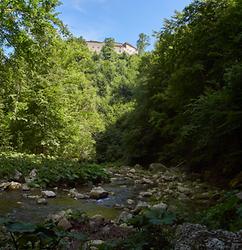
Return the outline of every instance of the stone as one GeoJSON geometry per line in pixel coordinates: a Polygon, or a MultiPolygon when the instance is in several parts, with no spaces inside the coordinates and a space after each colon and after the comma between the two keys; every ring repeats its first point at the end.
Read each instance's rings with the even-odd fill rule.
{"type": "Polygon", "coordinates": [[[142,210],[148,208],[150,208],[150,206],[147,202],[139,201],[134,210],[134,213],[138,213],[142,210]]]}
{"type": "Polygon", "coordinates": [[[45,198],[39,198],[38,200],[37,198],[37,202],[36,200],[37,204],[42,205],[47,205],[48,202],[47,201],[45,198]]]}
{"type": "Polygon", "coordinates": [[[162,179],[167,182],[175,181],[177,178],[176,176],[170,176],[164,175],[163,174],[162,179]]]}
{"type": "Polygon", "coordinates": [[[174,194],[174,191],[170,189],[166,189],[162,192],[165,194],[171,195],[174,194]]]}
{"type": "Polygon", "coordinates": [[[240,192],[236,194],[237,198],[240,198],[238,199],[242,200],[242,192],[240,192]]]}
{"type": "Polygon", "coordinates": [[[132,225],[128,225],[125,223],[121,223],[123,224],[118,225],[123,228],[132,229],[134,227],[132,225]]]}
{"type": "Polygon", "coordinates": [[[65,230],[70,230],[68,229],[72,228],[72,226],[70,222],[69,222],[67,218],[64,217],[60,219],[57,225],[59,227],[63,228],[65,230]]]}
{"type": "Polygon", "coordinates": [[[23,179],[23,174],[17,170],[15,170],[15,174],[13,178],[14,181],[21,182],[23,179]]]}
{"type": "Polygon", "coordinates": [[[152,192],[147,192],[149,191],[145,192],[140,192],[139,195],[141,197],[151,197],[152,196],[152,192]]]}
{"type": "Polygon", "coordinates": [[[130,199],[128,199],[127,202],[128,205],[132,205],[136,202],[134,200],[130,199]]]}
{"type": "Polygon", "coordinates": [[[189,250],[196,249],[217,250],[238,249],[242,249],[242,231],[236,233],[220,230],[216,230],[210,231],[204,226],[197,224],[186,223],[179,226],[176,231],[174,243],[174,250],[189,250]]]}
{"type": "Polygon", "coordinates": [[[78,199],[85,199],[89,197],[85,194],[80,193],[76,190],[78,189],[72,188],[74,189],[69,190],[69,195],[70,193],[71,197],[78,199]]]}
{"type": "Polygon", "coordinates": [[[34,181],[35,179],[36,181],[37,175],[37,170],[36,169],[32,169],[29,174],[29,176],[25,178],[25,182],[28,183],[30,183],[34,181]]]}
{"type": "Polygon", "coordinates": [[[189,195],[191,192],[191,190],[189,188],[181,186],[178,186],[177,189],[179,192],[189,195]]]}
{"type": "Polygon", "coordinates": [[[155,174],[151,177],[154,179],[159,179],[160,176],[157,174],[155,174]]]}
{"type": "Polygon", "coordinates": [[[101,187],[94,187],[90,192],[90,198],[96,199],[100,199],[105,198],[108,196],[108,192],[101,187]]]}
{"type": "Polygon", "coordinates": [[[168,207],[168,205],[162,202],[159,203],[152,206],[152,209],[159,209],[166,210],[168,207]]]}
{"type": "Polygon", "coordinates": [[[114,178],[110,178],[110,182],[113,183],[119,180],[118,179],[117,177],[112,177],[114,178]]]}
{"type": "Polygon", "coordinates": [[[29,188],[28,183],[27,185],[26,183],[22,185],[22,191],[29,191],[30,190],[30,186],[29,188]]]}
{"type": "Polygon", "coordinates": [[[149,169],[152,171],[162,171],[162,172],[167,170],[167,167],[164,165],[160,163],[153,163],[149,165],[149,169]]]}
{"type": "Polygon", "coordinates": [[[146,191],[153,193],[151,194],[156,194],[154,193],[158,192],[159,189],[157,188],[151,188],[153,189],[149,189],[146,191]]]}
{"type": "Polygon", "coordinates": [[[0,187],[1,188],[5,189],[3,190],[8,190],[12,191],[13,190],[17,190],[21,189],[22,185],[23,184],[16,182],[12,181],[10,182],[2,183],[0,187]]]}
{"type": "Polygon", "coordinates": [[[52,191],[51,191],[45,190],[47,191],[42,191],[41,193],[44,197],[51,198],[55,198],[56,196],[56,194],[52,191]]]}
{"type": "Polygon", "coordinates": [[[153,184],[155,183],[151,180],[146,178],[142,178],[142,184],[154,185],[153,184]]]}
{"type": "Polygon", "coordinates": [[[111,227],[109,225],[105,225],[107,226],[104,226],[101,230],[103,234],[109,234],[111,230],[111,227]]]}
{"type": "Polygon", "coordinates": [[[105,220],[104,216],[100,215],[101,214],[97,214],[93,216],[92,215],[91,219],[94,220],[102,221],[105,220]]]}
{"type": "Polygon", "coordinates": [[[77,189],[75,188],[69,190],[70,195],[74,197],[76,193],[78,193],[77,189]]]}
{"type": "Polygon", "coordinates": [[[37,170],[36,169],[32,169],[30,173],[29,174],[29,178],[34,179],[36,179],[37,175],[37,170]]]}
{"type": "Polygon", "coordinates": [[[89,197],[89,196],[85,194],[77,193],[75,196],[76,199],[88,199],[89,197]]]}
{"type": "Polygon", "coordinates": [[[50,220],[56,223],[57,223],[63,218],[66,216],[66,212],[65,211],[61,211],[58,213],[49,215],[48,218],[50,220]]]}
{"type": "Polygon", "coordinates": [[[137,173],[135,172],[137,171],[133,168],[134,169],[130,169],[129,172],[133,174],[137,173]]]}
{"type": "Polygon", "coordinates": [[[132,173],[127,173],[126,176],[130,179],[134,179],[136,176],[132,173]]]}
{"type": "Polygon", "coordinates": [[[117,203],[113,206],[116,208],[120,208],[118,209],[124,208],[124,205],[123,204],[119,204],[117,203]]]}
{"type": "Polygon", "coordinates": [[[134,184],[139,185],[137,184],[142,184],[142,180],[136,180],[135,179],[134,184]]]}
{"type": "MultiPolygon", "coordinates": [[[[98,247],[94,246],[90,246],[89,249],[92,250],[98,250],[98,247]]],[[[86,248],[88,247],[84,248],[84,249],[88,249],[86,248]]]]}
{"type": "Polygon", "coordinates": [[[96,246],[97,247],[103,244],[105,242],[102,240],[92,240],[89,242],[89,246],[96,246]]]}
{"type": "Polygon", "coordinates": [[[11,181],[13,182],[10,182],[10,185],[8,187],[9,190],[17,190],[21,189],[22,185],[21,183],[15,182],[11,181]]]}
{"type": "Polygon", "coordinates": [[[32,199],[37,199],[42,198],[38,195],[31,195],[23,194],[24,199],[25,198],[32,199]]]}
{"type": "Polygon", "coordinates": [[[211,195],[209,192],[205,192],[200,194],[196,197],[199,199],[208,199],[212,196],[211,195]]]}
{"type": "Polygon", "coordinates": [[[134,216],[130,213],[126,211],[123,211],[119,216],[117,220],[117,223],[121,224],[119,223],[125,223],[133,217],[134,216]]]}

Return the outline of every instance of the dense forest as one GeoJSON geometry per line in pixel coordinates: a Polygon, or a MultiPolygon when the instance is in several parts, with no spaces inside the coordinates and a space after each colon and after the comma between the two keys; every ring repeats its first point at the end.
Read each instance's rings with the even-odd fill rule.
{"type": "Polygon", "coordinates": [[[239,173],[242,160],[241,141],[241,71],[241,1],[196,1],[169,20],[165,20],[162,30],[156,34],[157,40],[154,51],[143,53],[147,37],[140,41],[140,55],[134,56],[116,54],[113,49],[114,39],[107,39],[101,54],[92,54],[87,48],[83,39],[73,37],[57,17],[55,11],[58,1],[17,1],[10,4],[7,0],[1,3],[1,107],[1,128],[0,133],[2,150],[15,150],[19,152],[61,156],[83,160],[107,162],[119,161],[129,163],[138,163],[146,165],[154,161],[188,166],[193,170],[207,170],[218,173],[226,177],[234,176],[239,173]]]}
{"type": "MultiPolygon", "coordinates": [[[[149,39],[145,34],[141,34],[137,43],[139,53],[137,55],[117,54],[114,50],[115,39],[106,37],[104,46],[99,54],[89,51],[84,39],[73,35],[58,17],[56,9],[60,3],[56,0],[20,0],[16,1],[0,0],[0,121],[1,177],[5,176],[8,171],[6,162],[8,157],[17,162],[10,166],[12,172],[17,168],[19,155],[27,157],[27,171],[31,170],[31,155],[38,157],[54,157],[60,161],[76,161],[73,168],[78,164],[111,164],[119,166],[140,164],[146,170],[152,162],[159,162],[168,167],[180,168],[187,173],[200,174],[204,181],[213,182],[227,187],[241,189],[242,181],[242,15],[242,0],[195,0],[181,12],[177,12],[170,19],[164,20],[161,30],[155,33],[156,41],[154,49],[149,52],[145,51],[149,39]]],[[[99,173],[95,165],[93,172],[99,173]]],[[[72,181],[78,174],[74,172],[72,181]]]]}
{"type": "MultiPolygon", "coordinates": [[[[153,161],[159,161],[177,165],[185,165],[195,171],[210,171],[221,177],[229,178],[241,172],[242,153],[241,148],[241,104],[240,97],[242,93],[241,84],[241,1],[195,1],[181,13],[177,13],[173,18],[164,22],[164,27],[158,35],[155,51],[143,56],[137,81],[136,94],[136,103],[133,111],[124,115],[107,133],[117,132],[122,146],[123,158],[133,163],[147,164],[153,161]]],[[[109,148],[116,145],[116,141],[110,141],[109,148]]]]}

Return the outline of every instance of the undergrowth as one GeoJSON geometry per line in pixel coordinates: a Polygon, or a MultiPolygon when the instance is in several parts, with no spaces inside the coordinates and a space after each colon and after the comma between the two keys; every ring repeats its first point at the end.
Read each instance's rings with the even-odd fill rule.
{"type": "Polygon", "coordinates": [[[84,184],[90,181],[96,184],[103,181],[107,181],[109,179],[109,175],[102,166],[94,164],[87,164],[89,163],[82,164],[76,160],[68,159],[64,159],[41,155],[34,155],[18,153],[8,153],[0,153],[0,179],[4,179],[9,180],[13,179],[16,172],[16,170],[22,173],[24,177],[28,176],[31,170],[36,169],[37,173],[36,179],[31,183],[32,186],[39,187],[44,187],[48,186],[51,187],[59,185],[66,185],[71,186],[84,184]]]}

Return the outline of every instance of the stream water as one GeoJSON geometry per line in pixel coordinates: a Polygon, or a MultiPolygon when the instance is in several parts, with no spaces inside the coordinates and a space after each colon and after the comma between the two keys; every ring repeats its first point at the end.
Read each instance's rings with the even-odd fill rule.
{"type": "MultiPolygon", "coordinates": [[[[0,216],[8,216],[13,219],[29,222],[39,222],[47,218],[49,214],[54,214],[60,211],[70,209],[75,210],[79,210],[85,212],[90,216],[94,215],[99,214],[109,219],[113,219],[117,217],[120,213],[120,209],[116,208],[114,204],[125,204],[127,199],[134,199],[137,195],[140,190],[137,186],[134,186],[130,183],[123,179],[121,179],[109,184],[103,185],[103,188],[113,194],[107,198],[98,200],[89,199],[81,200],[76,200],[68,195],[68,191],[58,190],[53,192],[57,194],[56,198],[48,199],[48,205],[39,205],[36,203],[36,199],[32,199],[24,197],[24,194],[33,195],[40,195],[41,191],[39,190],[33,190],[26,192],[20,190],[14,191],[4,191],[0,192],[0,216]]],[[[87,188],[77,189],[80,193],[88,191],[87,188]]]]}

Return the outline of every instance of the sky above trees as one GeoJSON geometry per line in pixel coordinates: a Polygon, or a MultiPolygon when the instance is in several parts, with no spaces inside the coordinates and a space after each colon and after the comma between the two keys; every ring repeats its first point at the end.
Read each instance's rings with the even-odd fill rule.
{"type": "Polygon", "coordinates": [[[57,9],[61,12],[60,17],[73,33],[77,36],[82,36],[86,39],[91,40],[103,40],[107,37],[113,37],[118,41],[122,42],[127,41],[135,45],[138,39],[138,35],[143,32],[149,35],[152,35],[153,31],[159,31],[164,18],[167,18],[174,14],[174,10],[181,10],[192,1],[190,0],[111,0],[62,0],[62,5],[57,9]]]}

